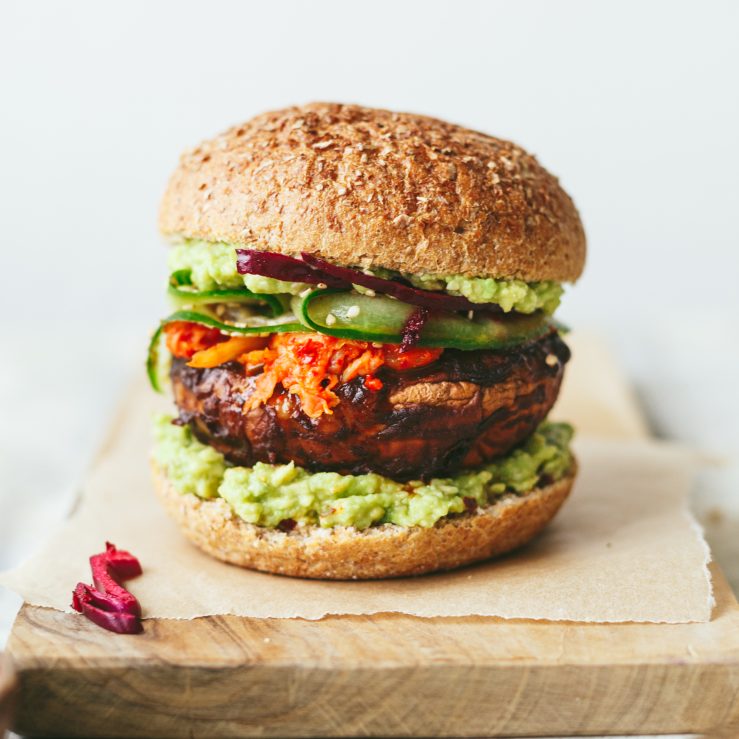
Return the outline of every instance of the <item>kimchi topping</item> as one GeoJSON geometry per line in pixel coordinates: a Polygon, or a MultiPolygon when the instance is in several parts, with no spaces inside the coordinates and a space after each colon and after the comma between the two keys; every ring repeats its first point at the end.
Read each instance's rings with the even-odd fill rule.
{"type": "Polygon", "coordinates": [[[248,411],[267,401],[280,386],[289,393],[299,397],[303,413],[315,419],[325,413],[332,413],[331,409],[340,401],[333,390],[338,384],[350,381],[359,376],[373,375],[384,363],[383,350],[365,342],[340,339],[320,334],[287,333],[272,335],[266,348],[249,352],[241,358],[247,370],[263,369],[256,379],[255,390],[246,402],[244,410],[248,411]]]}
{"type": "Polygon", "coordinates": [[[217,329],[186,321],[176,321],[167,325],[163,328],[166,338],[166,346],[174,357],[190,359],[197,353],[206,350],[227,338],[217,329]]]}
{"type": "Polygon", "coordinates": [[[190,366],[201,368],[215,367],[232,360],[241,363],[249,374],[255,374],[255,386],[244,407],[246,412],[266,402],[276,392],[283,390],[298,397],[304,413],[313,418],[330,413],[340,399],[333,390],[338,385],[362,376],[365,388],[376,393],[383,388],[382,380],[375,375],[383,365],[394,371],[408,370],[428,364],[438,359],[444,349],[411,347],[339,338],[318,333],[278,333],[265,337],[228,337],[216,330],[193,323],[175,322],[165,327],[168,348],[174,356],[187,359],[190,366]]]}

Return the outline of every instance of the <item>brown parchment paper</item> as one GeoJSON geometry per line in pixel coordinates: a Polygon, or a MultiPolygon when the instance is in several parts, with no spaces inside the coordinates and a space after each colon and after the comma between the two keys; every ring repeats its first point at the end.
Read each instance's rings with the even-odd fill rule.
{"type": "Polygon", "coordinates": [[[686,448],[648,440],[645,425],[631,403],[629,391],[596,343],[578,340],[582,348],[571,372],[582,392],[569,383],[556,416],[567,416],[581,429],[575,447],[581,469],[573,494],[553,523],[529,546],[504,558],[451,573],[379,582],[319,582],[286,578],[248,571],[215,561],[188,544],[157,503],[151,486],[147,461],[151,413],[166,406],[140,382],[132,389],[105,445],[86,480],[77,510],[40,553],[17,569],[0,575],[0,583],[19,593],[30,604],[70,611],[71,590],[78,581],[90,582],[88,556],[103,549],[105,539],[137,554],[145,573],[127,584],[142,602],[145,617],[184,618],[222,614],[262,617],[318,619],[328,614],[362,614],[398,612],[425,617],[475,615],[533,619],[614,622],[623,621],[685,622],[710,620],[713,599],[708,564],[710,556],[700,530],[686,506],[696,459],[686,448]],[[592,371],[608,367],[605,378],[592,371]],[[607,420],[610,406],[616,416],[607,420]]]}

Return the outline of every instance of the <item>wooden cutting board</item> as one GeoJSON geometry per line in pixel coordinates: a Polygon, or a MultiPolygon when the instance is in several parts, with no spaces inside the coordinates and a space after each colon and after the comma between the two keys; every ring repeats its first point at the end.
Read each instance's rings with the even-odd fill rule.
{"type": "MultiPolygon", "coordinates": [[[[147,620],[144,635],[122,636],[107,633],[83,619],[47,609],[23,606],[7,644],[21,685],[14,729],[23,734],[72,737],[401,736],[532,736],[682,732],[739,735],[739,605],[717,567],[713,568],[717,605],[712,621],[704,624],[586,624],[481,618],[423,619],[400,615],[330,617],[317,621],[208,617],[191,621],[147,620]]],[[[614,362],[591,341],[574,340],[576,355],[563,394],[561,414],[579,418],[577,406],[587,406],[598,427],[581,430],[621,437],[645,436],[647,427],[628,386],[614,370],[614,362]],[[600,390],[577,379],[595,373],[604,380],[600,390]],[[585,398],[577,388],[587,385],[593,394],[585,398]]]]}
{"type": "Polygon", "coordinates": [[[0,654],[0,737],[4,737],[4,732],[8,729],[11,721],[11,712],[16,691],[16,687],[15,676],[9,661],[0,654]]]}

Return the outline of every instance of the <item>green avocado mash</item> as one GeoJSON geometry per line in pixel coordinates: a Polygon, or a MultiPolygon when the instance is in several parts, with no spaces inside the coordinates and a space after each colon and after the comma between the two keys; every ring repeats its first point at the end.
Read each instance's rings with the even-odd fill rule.
{"type": "Polygon", "coordinates": [[[170,271],[190,270],[192,286],[202,291],[220,288],[236,288],[244,286],[252,292],[256,293],[297,295],[310,286],[303,283],[283,281],[257,275],[240,275],[237,271],[235,246],[223,243],[213,243],[196,240],[188,240],[172,247],[169,252],[168,263],[170,271]]]}
{"type": "Polygon", "coordinates": [[[227,467],[227,463],[222,455],[210,446],[201,443],[192,436],[189,427],[180,427],[173,424],[171,417],[162,414],[155,418],[154,435],[155,444],[153,456],[158,465],[167,471],[167,475],[180,493],[197,495],[202,498],[214,498],[219,496],[218,489],[227,467]]]}
{"type": "MultiPolygon", "coordinates": [[[[506,312],[513,310],[522,313],[531,313],[542,309],[548,314],[552,314],[559,304],[563,289],[559,283],[548,281],[527,283],[520,280],[467,277],[459,275],[414,275],[377,269],[372,272],[386,278],[400,275],[419,288],[430,290],[443,290],[451,294],[464,296],[473,303],[496,303],[506,312]]],[[[199,290],[207,290],[245,286],[253,292],[259,293],[296,295],[311,287],[303,283],[283,281],[256,275],[241,275],[236,271],[235,245],[194,240],[187,240],[171,248],[168,262],[171,271],[190,270],[192,285],[199,290]]],[[[359,292],[368,292],[361,288],[357,288],[359,292]]]]}
{"type": "Polygon", "coordinates": [[[497,303],[506,313],[515,310],[520,313],[532,313],[540,309],[551,315],[559,305],[564,290],[559,283],[548,281],[528,283],[518,280],[502,280],[490,278],[472,278],[458,275],[447,276],[417,275],[403,274],[404,277],[417,287],[429,290],[443,290],[451,294],[462,296],[475,303],[497,303]]]}
{"type": "Polygon", "coordinates": [[[206,498],[221,496],[244,521],[266,527],[274,527],[287,518],[299,523],[324,527],[347,526],[364,529],[374,524],[391,523],[400,525],[430,527],[447,514],[464,512],[472,501],[481,506],[487,505],[492,499],[505,493],[524,493],[534,488],[543,476],[555,480],[566,474],[572,463],[569,444],[573,431],[568,424],[545,422],[521,445],[495,462],[448,478],[401,483],[376,474],[344,475],[333,472],[312,473],[291,463],[278,465],[259,463],[250,468],[229,466],[218,452],[196,440],[187,426],[172,425],[170,416],[159,416],[156,420],[154,459],[178,491],[206,498]]]}

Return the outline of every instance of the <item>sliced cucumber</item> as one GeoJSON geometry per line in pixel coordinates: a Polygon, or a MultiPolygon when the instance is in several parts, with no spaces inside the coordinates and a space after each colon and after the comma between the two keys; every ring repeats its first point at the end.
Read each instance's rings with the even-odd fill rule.
{"type": "MultiPolygon", "coordinates": [[[[228,335],[268,335],[272,333],[313,331],[341,338],[397,344],[401,343],[403,328],[416,307],[385,296],[368,296],[346,291],[316,290],[304,297],[295,296],[292,300],[293,314],[283,312],[283,305],[275,296],[259,295],[257,299],[276,298],[282,315],[278,317],[249,316],[240,324],[225,323],[207,312],[179,310],[163,320],[151,338],[147,361],[147,373],[152,387],[158,392],[162,391],[159,356],[163,330],[166,325],[178,321],[192,322],[217,329],[228,335]]],[[[500,350],[539,338],[560,327],[542,312],[531,314],[509,314],[502,316],[478,313],[472,319],[454,314],[431,315],[423,328],[419,346],[471,350],[500,350]]],[[[215,294],[232,293],[244,294],[242,290],[217,290],[197,294],[210,296],[202,303],[227,302],[212,299],[215,294]]]]}
{"type": "Polygon", "coordinates": [[[150,342],[147,355],[146,368],[149,381],[153,389],[159,393],[163,392],[163,386],[162,379],[160,375],[160,353],[162,338],[162,331],[165,323],[161,323],[152,336],[150,342]]]}
{"type": "MultiPolygon", "coordinates": [[[[294,312],[304,326],[322,333],[342,338],[391,343],[401,343],[403,328],[415,307],[385,296],[365,296],[343,291],[314,291],[303,298],[293,298],[292,305],[294,312]]],[[[454,314],[432,315],[423,327],[419,346],[472,350],[483,349],[503,349],[545,335],[554,328],[541,311],[530,315],[517,314],[501,316],[478,313],[472,319],[454,314]]]]}
{"type": "Polygon", "coordinates": [[[272,316],[282,315],[285,311],[283,303],[277,295],[254,293],[245,288],[223,288],[203,291],[199,291],[191,287],[189,270],[180,270],[173,273],[170,277],[168,288],[168,295],[174,304],[176,308],[185,308],[198,305],[224,303],[254,304],[255,306],[266,307],[272,316]]]}
{"type": "Polygon", "coordinates": [[[276,319],[259,316],[250,317],[248,323],[236,325],[224,323],[211,315],[194,311],[182,310],[174,313],[163,320],[151,338],[146,362],[147,372],[151,386],[156,392],[162,392],[162,379],[159,375],[159,353],[161,348],[162,334],[163,329],[169,324],[180,321],[195,323],[217,329],[227,335],[268,335],[272,333],[293,332],[305,332],[306,328],[292,316],[288,314],[276,319]]]}

